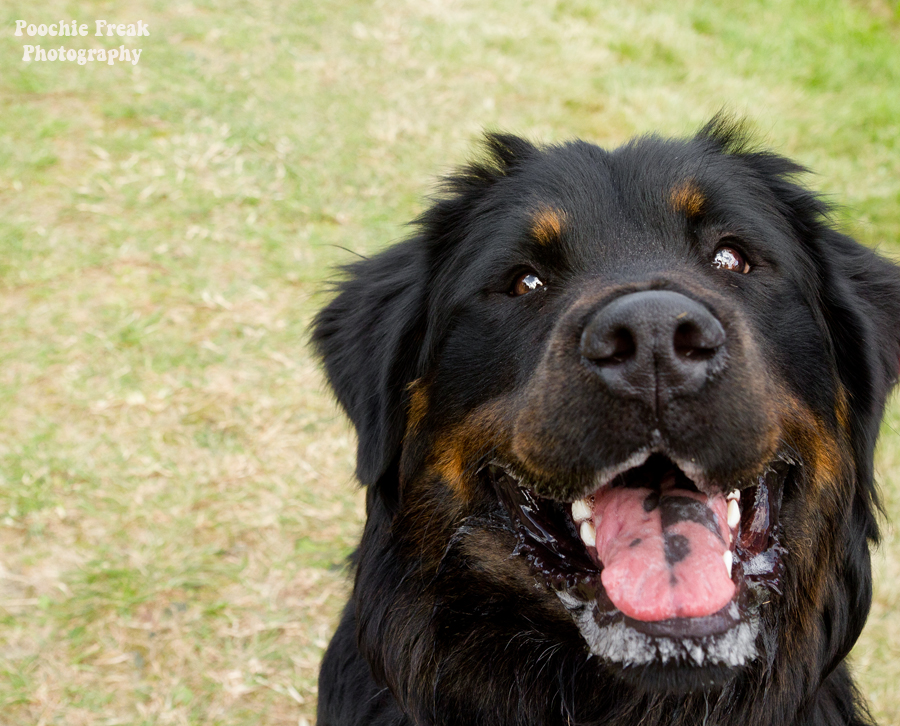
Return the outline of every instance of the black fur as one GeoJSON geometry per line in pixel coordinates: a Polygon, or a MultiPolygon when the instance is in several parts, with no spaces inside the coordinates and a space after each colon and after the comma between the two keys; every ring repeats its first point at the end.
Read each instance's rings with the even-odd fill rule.
{"type": "Polygon", "coordinates": [[[885,401],[900,368],[900,274],[897,267],[834,229],[822,200],[795,182],[803,168],[781,156],[752,148],[737,126],[719,117],[689,141],[642,137],[611,153],[582,141],[541,149],[513,136],[489,135],[485,161],[471,164],[446,181],[445,194],[422,215],[414,237],[349,267],[334,299],[315,320],[313,339],[335,393],[359,433],[358,478],[368,488],[368,519],[356,558],[354,591],[322,665],[319,689],[319,726],[362,724],[505,724],[823,726],[873,723],[843,661],[865,624],[871,598],[869,548],[878,538],[872,459],[885,401]],[[738,482],[764,463],[773,430],[797,468],[784,487],[781,523],[785,570],[769,600],[760,605],[759,657],[746,666],[624,668],[589,655],[585,640],[547,582],[525,556],[513,522],[483,472],[492,459],[519,466],[537,493],[551,500],[572,501],[592,475],[649,442],[653,426],[670,452],[696,458],[707,470],[738,482]],[[643,289],[674,289],[704,303],[721,320],[729,335],[729,366],[693,397],[671,401],[655,411],[597,386],[570,349],[590,312],[616,296],[643,289]],[[717,246],[739,247],[754,267],[746,276],[709,265],[717,246]],[[545,283],[533,293],[510,296],[516,280],[531,270],[545,283]],[[809,431],[829,437],[829,451],[809,431]],[[536,222],[549,209],[551,222],[536,222]]]}

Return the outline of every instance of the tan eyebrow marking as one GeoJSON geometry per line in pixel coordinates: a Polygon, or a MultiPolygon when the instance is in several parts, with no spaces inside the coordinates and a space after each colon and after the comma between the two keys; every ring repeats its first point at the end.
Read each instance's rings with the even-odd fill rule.
{"type": "Polygon", "coordinates": [[[684,213],[689,217],[696,217],[703,213],[706,203],[706,198],[703,192],[692,178],[675,185],[671,190],[669,196],[669,203],[673,209],[684,213]]]}
{"type": "Polygon", "coordinates": [[[533,215],[532,220],[531,232],[540,244],[550,244],[558,241],[565,229],[566,223],[565,213],[561,210],[544,205],[541,205],[533,215]]]}

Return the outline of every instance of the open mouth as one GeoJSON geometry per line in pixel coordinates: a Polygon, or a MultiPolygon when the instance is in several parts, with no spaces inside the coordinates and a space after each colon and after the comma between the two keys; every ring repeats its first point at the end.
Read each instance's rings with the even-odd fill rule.
{"type": "Polygon", "coordinates": [[[660,454],[642,453],[596,482],[595,489],[576,501],[567,502],[541,497],[509,468],[496,463],[487,470],[518,531],[517,554],[525,556],[536,571],[556,593],[579,627],[592,653],[623,665],[682,663],[697,666],[741,666],[757,656],[755,641],[759,631],[759,606],[780,590],[783,548],[779,544],[778,515],[784,486],[792,465],[779,457],[754,480],[731,483],[710,482],[694,467],[679,464],[660,454]]]}

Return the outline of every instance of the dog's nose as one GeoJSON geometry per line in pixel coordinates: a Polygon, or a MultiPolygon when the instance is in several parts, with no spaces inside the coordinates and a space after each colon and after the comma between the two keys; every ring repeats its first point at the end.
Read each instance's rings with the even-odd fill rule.
{"type": "Polygon", "coordinates": [[[724,368],[726,333],[720,321],[702,304],[680,293],[664,290],[650,290],[623,295],[598,310],[589,319],[581,335],[580,352],[584,359],[590,361],[613,394],[643,399],[655,408],[663,401],[699,391],[713,373],[724,368]]]}

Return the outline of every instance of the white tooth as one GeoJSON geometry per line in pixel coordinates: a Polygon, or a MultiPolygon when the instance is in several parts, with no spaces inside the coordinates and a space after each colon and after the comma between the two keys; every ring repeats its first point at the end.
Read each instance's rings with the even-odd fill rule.
{"type": "Polygon", "coordinates": [[[576,523],[580,523],[591,518],[592,511],[589,502],[585,499],[582,499],[572,502],[572,515],[573,519],[576,523]]]}
{"type": "Polygon", "coordinates": [[[580,534],[581,538],[586,545],[590,547],[596,547],[596,533],[593,524],[589,521],[585,521],[581,523],[580,530],[580,534]]]}
{"type": "Polygon", "coordinates": [[[727,508],[727,521],[729,528],[734,528],[739,524],[741,516],[740,508],[738,502],[735,500],[729,500],[727,508]]]}
{"type": "Polygon", "coordinates": [[[732,500],[737,501],[741,500],[740,499],[740,491],[737,489],[730,491],[726,498],[730,501],[732,500]]]}
{"type": "Polygon", "coordinates": [[[723,555],[724,562],[729,578],[730,578],[732,573],[733,557],[731,550],[726,550],[723,555]]]}

